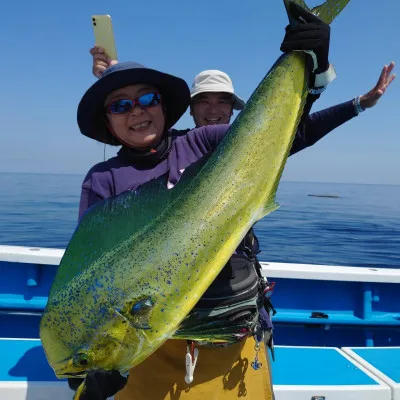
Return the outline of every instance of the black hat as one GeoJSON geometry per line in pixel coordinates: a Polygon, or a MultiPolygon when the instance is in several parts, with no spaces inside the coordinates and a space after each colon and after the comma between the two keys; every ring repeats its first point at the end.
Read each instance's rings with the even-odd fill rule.
{"type": "Polygon", "coordinates": [[[187,109],[190,103],[190,91],[188,86],[183,79],[149,68],[135,62],[123,62],[112,66],[105,70],[101,78],[94,83],[86,92],[83,96],[79,104],[77,114],[77,120],[81,133],[86,136],[104,143],[112,145],[121,145],[121,143],[109,132],[104,115],[104,102],[107,96],[113,91],[129,85],[143,83],[150,84],[156,86],[162,95],[163,101],[166,106],[166,129],[171,128],[181,117],[187,109]]]}

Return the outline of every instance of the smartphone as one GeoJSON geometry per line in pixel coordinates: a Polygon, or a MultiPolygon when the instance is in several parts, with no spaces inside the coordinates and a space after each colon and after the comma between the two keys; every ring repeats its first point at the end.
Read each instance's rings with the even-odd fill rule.
{"type": "Polygon", "coordinates": [[[113,60],[117,60],[117,55],[111,18],[110,15],[92,15],[92,24],[94,32],[95,40],[96,45],[103,48],[108,56],[113,60]]]}

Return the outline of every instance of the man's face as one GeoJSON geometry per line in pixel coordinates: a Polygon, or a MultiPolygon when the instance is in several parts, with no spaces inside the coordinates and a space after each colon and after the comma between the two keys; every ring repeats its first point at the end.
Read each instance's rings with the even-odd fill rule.
{"type": "Polygon", "coordinates": [[[233,98],[231,94],[222,92],[209,92],[205,93],[201,93],[195,96],[192,100],[190,112],[195,122],[196,126],[214,125],[221,124],[228,124],[233,113],[233,98]]]}

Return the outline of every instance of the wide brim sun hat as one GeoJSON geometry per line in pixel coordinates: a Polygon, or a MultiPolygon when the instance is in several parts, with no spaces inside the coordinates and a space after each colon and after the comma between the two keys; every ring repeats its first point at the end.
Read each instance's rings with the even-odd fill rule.
{"type": "Polygon", "coordinates": [[[121,145],[121,143],[112,135],[107,126],[105,114],[105,108],[104,103],[107,96],[115,90],[134,84],[150,84],[157,87],[161,94],[163,103],[166,107],[166,129],[171,128],[182,116],[186,111],[190,103],[190,91],[186,82],[182,79],[172,75],[153,69],[148,68],[136,62],[123,62],[112,66],[105,70],[101,77],[85,92],[78,106],[77,115],[77,120],[79,128],[82,134],[88,137],[110,145],[121,145]]]}
{"type": "Polygon", "coordinates": [[[192,100],[196,95],[203,93],[212,92],[222,92],[231,94],[234,100],[233,107],[236,110],[242,110],[245,105],[245,101],[235,94],[232,81],[230,77],[225,72],[218,70],[205,70],[196,75],[192,84],[191,91],[191,96],[192,100]]]}

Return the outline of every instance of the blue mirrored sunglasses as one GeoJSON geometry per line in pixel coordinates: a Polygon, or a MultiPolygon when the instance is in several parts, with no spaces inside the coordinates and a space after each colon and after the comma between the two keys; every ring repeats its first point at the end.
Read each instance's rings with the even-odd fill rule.
{"type": "Polygon", "coordinates": [[[129,112],[137,105],[141,108],[144,109],[158,105],[161,103],[161,95],[156,92],[151,92],[153,93],[148,93],[134,99],[120,99],[115,101],[111,103],[106,107],[106,111],[112,114],[123,114],[129,112]]]}

